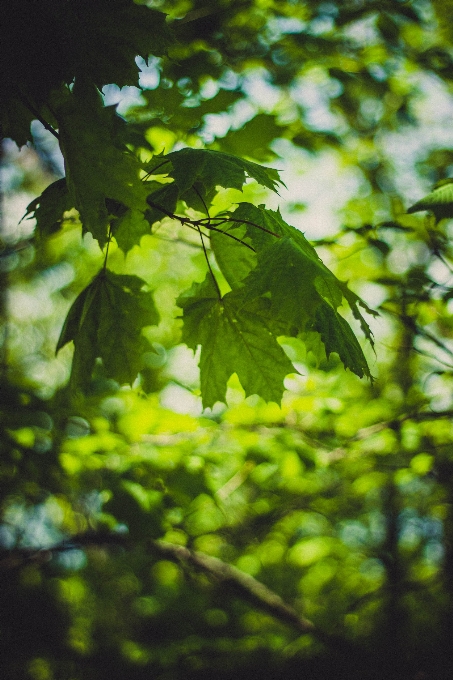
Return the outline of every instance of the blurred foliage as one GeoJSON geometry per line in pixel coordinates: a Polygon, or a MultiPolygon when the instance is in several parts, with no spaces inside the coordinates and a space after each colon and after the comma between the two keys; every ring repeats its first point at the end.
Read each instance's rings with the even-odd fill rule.
{"type": "MultiPolygon", "coordinates": [[[[299,373],[286,378],[282,407],[245,394],[235,375],[228,382],[227,403],[202,411],[197,361],[181,340],[181,312],[174,300],[195,281],[203,281],[206,267],[201,243],[177,221],[166,218],[123,251],[110,243],[109,266],[116,276],[139,276],[152,290],[160,322],[143,333],[153,350],[145,353],[139,379],[130,387],[119,387],[98,363],[84,395],[72,393],[68,384],[72,351],[69,344],[54,356],[64,315],[101,268],[104,257],[90,233],[81,238],[81,222],[56,189],[64,214],[44,213],[45,229],[35,233],[33,220],[19,221],[34,198],[63,175],[55,138],[35,121],[32,126],[33,141],[20,149],[5,139],[2,163],[4,203],[1,239],[0,546],[0,654],[3,676],[15,680],[141,679],[350,678],[432,680],[452,678],[453,592],[452,257],[449,182],[431,192],[433,184],[453,176],[449,123],[452,109],[450,2],[306,2],[247,0],[160,2],[145,3],[167,14],[176,41],[167,55],[140,62],[142,94],[109,86],[102,92],[127,121],[121,137],[145,162],[154,154],[204,146],[276,166],[290,191],[281,190],[282,215],[308,236],[334,273],[381,314],[370,322],[376,351],[363,344],[374,382],[362,381],[344,369],[335,352],[326,358],[318,334],[306,331],[303,344],[288,336],[280,340],[299,373]],[[222,562],[265,585],[314,628],[306,633],[239,587],[234,572],[220,572],[222,562]],[[178,545],[218,560],[210,571],[177,552],[178,545]]],[[[42,13],[37,24],[22,23],[12,32],[16,69],[6,82],[13,100],[20,78],[37,79],[31,55],[39,55],[51,29],[42,13]]],[[[234,203],[271,201],[266,190],[249,182],[243,190],[221,189],[214,201],[218,213],[234,203]]],[[[66,40],[74,69],[80,61],[80,23],[66,26],[52,50],[66,40]]],[[[20,107],[6,112],[5,135],[13,118],[27,140],[30,117],[20,107]]],[[[46,88],[73,76],[64,63],[49,72],[46,88]]],[[[86,41],[91,50],[112,25],[98,27],[94,20],[86,41]]],[[[92,65],[96,79],[112,72],[108,62],[92,65]]],[[[115,84],[131,86],[132,70],[123,69],[115,84]]],[[[130,54],[126,44],[118,44],[121,64],[130,54]]],[[[10,7],[33,7],[33,19],[39,6],[21,0],[10,7]]],[[[86,2],[72,3],[81,13],[86,2]]]]}

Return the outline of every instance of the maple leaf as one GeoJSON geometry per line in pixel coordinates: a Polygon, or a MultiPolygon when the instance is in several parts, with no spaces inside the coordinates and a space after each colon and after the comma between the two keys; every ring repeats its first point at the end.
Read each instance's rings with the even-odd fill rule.
{"type": "Polygon", "coordinates": [[[422,211],[431,211],[434,215],[437,222],[445,218],[453,218],[453,179],[447,179],[441,181],[435,186],[434,190],[422,199],[417,202],[406,211],[409,213],[414,213],[422,211]]]}
{"type": "Polygon", "coordinates": [[[256,206],[248,202],[244,202],[239,204],[238,208],[230,214],[233,223],[244,223],[247,227],[246,234],[258,253],[274,243],[276,238],[288,236],[292,238],[305,255],[331,275],[330,270],[323,264],[316,251],[306,238],[302,232],[284,221],[279,210],[275,211],[268,209],[263,205],[256,206]]]}
{"type": "Polygon", "coordinates": [[[286,321],[289,325],[297,327],[300,331],[304,329],[306,324],[314,315],[317,307],[325,296],[335,308],[342,302],[342,293],[336,285],[336,279],[328,270],[310,257],[305,252],[291,237],[285,236],[275,241],[262,252],[257,266],[243,282],[246,289],[246,299],[250,300],[270,292],[272,309],[274,316],[286,321]]]}
{"type": "Polygon", "coordinates": [[[68,188],[72,203],[79,211],[84,231],[90,231],[102,247],[106,243],[109,223],[109,215],[106,205],[106,199],[111,199],[120,203],[127,207],[144,212],[147,208],[146,199],[146,189],[139,178],[140,163],[121,141],[119,133],[121,121],[114,111],[113,107],[103,107],[101,96],[92,83],[77,79],[73,91],[69,93],[57,111],[60,127],[60,142],[65,161],[68,188]]]}
{"type": "Polygon", "coordinates": [[[49,185],[40,196],[35,199],[28,205],[23,219],[34,217],[36,220],[36,227],[39,233],[44,236],[52,233],[56,231],[60,228],[64,212],[70,210],[73,206],[67,187],[66,179],[62,178],[49,185]]]}
{"type": "Polygon", "coordinates": [[[362,331],[374,349],[374,339],[373,334],[368,324],[358,308],[361,307],[369,314],[375,317],[380,315],[378,312],[370,308],[359,296],[349,289],[346,282],[338,282],[344,296],[348,303],[355,319],[359,321],[362,331]]]}
{"type": "Polygon", "coordinates": [[[170,213],[175,213],[177,203],[179,196],[179,191],[178,186],[174,182],[166,184],[161,184],[157,182],[151,182],[146,185],[148,192],[151,187],[153,190],[147,197],[147,202],[149,207],[146,213],[146,218],[150,225],[161,220],[170,213]]]}
{"type": "Polygon", "coordinates": [[[257,265],[257,257],[254,250],[245,238],[246,229],[244,225],[237,226],[230,223],[218,230],[210,230],[210,243],[218,265],[224,277],[232,289],[239,287],[241,283],[247,276],[257,265]]]}
{"type": "Polygon", "coordinates": [[[315,321],[313,325],[313,329],[320,333],[322,340],[324,344],[327,358],[333,351],[338,354],[344,366],[360,377],[366,376],[372,378],[365,356],[351,328],[344,318],[335,310],[330,305],[323,303],[317,308],[315,321]]]}
{"type": "Polygon", "coordinates": [[[185,148],[168,154],[166,158],[171,161],[173,168],[169,175],[173,177],[182,194],[188,190],[198,181],[204,188],[207,194],[218,186],[226,188],[235,188],[241,190],[247,176],[255,180],[261,185],[266,187],[275,192],[279,183],[283,184],[277,171],[226,153],[205,149],[185,148]]]}
{"type": "Polygon", "coordinates": [[[139,245],[142,236],[150,233],[150,226],[143,212],[135,209],[129,209],[121,216],[111,222],[111,226],[112,232],[119,247],[125,254],[135,245],[139,245]]]}
{"type": "Polygon", "coordinates": [[[114,379],[121,384],[127,383],[132,384],[142,366],[142,356],[145,351],[149,351],[151,347],[142,334],[143,327],[158,324],[159,317],[153,301],[152,293],[143,291],[144,281],[137,276],[116,274],[108,270],[102,270],[80,294],[70,309],[61,332],[56,351],[69,342],[74,341],[74,354],[70,381],[73,389],[86,388],[89,383],[96,358],[101,359],[109,377],[114,379]]]}
{"type": "Polygon", "coordinates": [[[201,344],[200,365],[200,377],[203,407],[212,407],[218,401],[225,402],[227,383],[232,374],[236,373],[247,396],[253,394],[259,394],[263,399],[280,403],[284,388],[283,382],[286,375],[295,371],[290,361],[279,344],[267,321],[267,315],[263,311],[261,301],[245,308],[241,296],[232,291],[220,299],[209,273],[203,283],[193,285],[191,289],[177,299],[177,303],[183,310],[183,341],[194,350],[201,344]]]}
{"type": "Polygon", "coordinates": [[[292,335],[301,334],[309,330],[319,330],[322,340],[326,346],[326,353],[336,350],[345,366],[360,376],[370,375],[366,360],[353,332],[345,320],[336,312],[344,297],[350,306],[355,318],[359,320],[364,333],[373,347],[373,335],[359,309],[360,305],[369,313],[376,314],[324,265],[314,249],[301,232],[289,225],[283,220],[279,211],[268,210],[263,206],[242,203],[231,215],[230,225],[237,228],[238,224],[246,228],[245,237],[257,250],[257,263],[241,281],[243,288],[242,297],[245,303],[261,296],[270,295],[270,313],[274,323],[280,323],[281,334],[292,335]],[[327,307],[332,313],[326,312],[327,307]]]}

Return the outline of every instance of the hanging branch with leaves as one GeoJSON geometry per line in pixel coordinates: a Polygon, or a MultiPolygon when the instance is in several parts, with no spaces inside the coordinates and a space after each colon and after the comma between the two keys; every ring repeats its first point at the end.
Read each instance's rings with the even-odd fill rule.
{"type": "MultiPolygon", "coordinates": [[[[286,223],[279,212],[245,202],[221,214],[210,215],[210,206],[220,187],[241,190],[248,179],[275,193],[282,183],[277,171],[230,154],[207,149],[183,148],[143,163],[127,142],[127,124],[117,113],[115,107],[104,105],[100,89],[105,83],[135,84],[138,72],[133,57],[164,54],[174,40],[162,13],[131,3],[115,0],[116,11],[128,26],[133,45],[122,41],[103,0],[98,0],[94,9],[103,21],[92,21],[106,34],[78,36],[89,54],[99,37],[112,43],[118,58],[112,64],[92,62],[78,48],[40,89],[16,77],[3,116],[3,127],[20,145],[29,134],[11,113],[27,111],[56,134],[65,161],[66,177],[53,183],[28,206],[26,217],[35,217],[39,234],[45,237],[58,229],[67,210],[75,208],[79,213],[83,234],[90,233],[104,252],[103,268],[72,304],[62,330],[56,351],[72,340],[75,346],[70,383],[73,391],[88,388],[96,361],[101,361],[107,375],[119,383],[133,383],[143,366],[143,354],[153,350],[141,331],[160,320],[147,282],[136,276],[115,274],[108,267],[109,245],[113,238],[125,254],[140,243],[142,236],[153,233],[161,219],[172,219],[196,232],[206,259],[207,278],[179,296],[177,302],[182,311],[182,341],[200,353],[201,393],[204,407],[211,407],[218,401],[225,401],[228,379],[236,373],[247,395],[258,394],[266,400],[281,402],[285,377],[295,370],[278,339],[285,336],[300,337],[317,334],[328,356],[335,351],[345,366],[359,376],[371,377],[367,361],[353,330],[338,310],[345,301],[371,344],[373,336],[359,308],[372,313],[363,302],[332,274],[300,231],[286,223]],[[220,273],[229,290],[225,293],[216,276],[220,273]],[[23,100],[22,91],[29,91],[31,99],[23,100]],[[204,216],[193,218],[193,210],[204,216]]],[[[63,36],[68,26],[82,34],[82,22],[76,10],[65,6],[56,12],[63,36]]],[[[49,8],[56,11],[54,0],[48,0],[49,8]]]]}

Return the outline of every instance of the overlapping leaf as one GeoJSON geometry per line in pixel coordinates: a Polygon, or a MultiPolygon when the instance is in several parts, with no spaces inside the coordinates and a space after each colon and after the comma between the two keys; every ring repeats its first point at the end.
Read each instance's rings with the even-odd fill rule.
{"type": "Polygon", "coordinates": [[[207,193],[219,186],[226,188],[242,189],[247,177],[254,179],[260,184],[276,192],[278,184],[282,184],[277,171],[226,153],[205,149],[197,149],[186,148],[168,154],[167,159],[172,163],[172,169],[169,174],[173,177],[182,194],[191,188],[198,180],[203,186],[207,193]]]}
{"type": "Polygon", "coordinates": [[[429,211],[434,214],[436,221],[446,218],[453,218],[453,179],[448,179],[442,181],[437,184],[432,192],[409,208],[407,213],[414,213],[424,211],[429,211]]]}
{"type": "Polygon", "coordinates": [[[358,341],[351,328],[344,318],[334,309],[329,305],[324,302],[316,308],[315,321],[313,325],[313,329],[320,333],[322,340],[324,344],[327,357],[334,351],[338,354],[344,366],[360,377],[366,376],[371,378],[371,374],[366,359],[358,341]]]}
{"type": "MultiPolygon", "coordinates": [[[[155,190],[147,196],[147,201],[149,208],[146,212],[146,218],[150,225],[157,221],[162,220],[165,216],[174,212],[176,208],[179,195],[179,191],[175,182],[161,185],[157,182],[153,182],[151,187],[155,190]]],[[[150,183],[146,186],[150,189],[150,183]]]]}
{"type": "Polygon", "coordinates": [[[300,232],[286,223],[279,213],[243,202],[230,216],[230,221],[222,225],[222,233],[211,232],[211,243],[218,265],[229,284],[234,289],[239,310],[243,312],[251,302],[265,299],[268,305],[267,327],[276,335],[298,335],[302,338],[309,332],[315,331],[319,333],[328,356],[332,351],[337,352],[344,365],[358,375],[371,377],[364,354],[352,330],[337,310],[344,298],[349,304],[355,317],[359,320],[365,335],[372,343],[373,339],[368,325],[359,310],[359,305],[372,312],[360,298],[347,288],[346,283],[339,281],[322,262],[314,249],[300,232]]]}
{"type": "Polygon", "coordinates": [[[112,232],[116,240],[119,247],[126,253],[135,245],[139,245],[141,239],[145,234],[150,233],[150,227],[149,223],[145,218],[143,212],[139,210],[129,209],[124,215],[111,222],[112,232]]]}
{"type": "Polygon", "coordinates": [[[160,186],[155,182],[147,183],[154,189],[147,199],[151,209],[147,214],[147,218],[151,225],[165,215],[174,211],[178,200],[182,200],[190,207],[202,212],[206,212],[206,208],[215,196],[218,187],[242,189],[248,177],[253,179],[263,186],[276,192],[278,184],[283,184],[277,171],[226,153],[211,150],[184,148],[164,156],[158,155],[145,167],[150,175],[165,174],[174,179],[173,183],[160,186]]]}
{"type": "Polygon", "coordinates": [[[322,267],[320,275],[317,265],[298,245],[291,237],[286,236],[279,239],[265,249],[260,258],[257,266],[244,281],[244,285],[247,291],[246,295],[249,300],[270,293],[273,315],[281,320],[286,320],[290,327],[294,326],[299,331],[304,330],[308,321],[314,316],[316,309],[325,297],[336,309],[343,298],[332,274],[327,276],[322,267]]]}
{"type": "Polygon", "coordinates": [[[142,354],[151,348],[142,334],[143,327],[157,324],[159,319],[154,303],[152,293],[143,291],[144,281],[137,276],[116,274],[108,270],[102,270],[77,298],[69,311],[57,345],[57,351],[70,341],[74,341],[74,353],[71,376],[72,389],[86,388],[89,383],[96,359],[101,359],[108,376],[123,384],[133,382],[142,366],[142,354]]]}
{"type": "Polygon", "coordinates": [[[40,196],[35,199],[27,206],[27,210],[23,219],[30,217],[36,218],[36,227],[39,233],[44,236],[55,232],[60,226],[64,213],[73,207],[73,203],[69,194],[67,187],[66,179],[62,178],[53,183],[46,188],[40,196]]]}
{"type": "Polygon", "coordinates": [[[217,262],[225,278],[232,289],[238,288],[247,276],[257,265],[257,258],[256,253],[245,238],[246,229],[244,225],[237,226],[230,223],[224,228],[217,230],[210,230],[210,243],[217,262]]]}
{"type": "Polygon", "coordinates": [[[202,284],[194,284],[188,292],[178,298],[178,305],[183,308],[183,341],[194,350],[201,344],[200,367],[201,390],[204,407],[211,407],[218,401],[225,401],[227,383],[232,374],[236,373],[247,395],[258,394],[268,401],[280,402],[284,390],[283,383],[285,376],[294,371],[293,366],[278,343],[267,321],[266,301],[262,300],[252,306],[244,307],[242,297],[234,292],[228,293],[221,300],[209,274],[202,284]]]}
{"type": "Polygon", "coordinates": [[[128,0],[80,0],[76,2],[62,2],[58,0],[42,0],[38,3],[21,0],[15,0],[2,6],[3,25],[8,28],[2,34],[0,45],[2,92],[0,115],[4,134],[10,136],[20,145],[32,140],[30,132],[30,123],[37,111],[46,119],[49,114],[48,104],[51,93],[73,82],[80,73],[100,88],[113,82],[120,86],[138,84],[138,70],[135,60],[138,54],[147,60],[150,55],[162,56],[175,41],[164,13],[128,0]]]}
{"type": "Polygon", "coordinates": [[[102,246],[106,243],[109,223],[109,215],[106,205],[106,199],[112,199],[131,209],[145,211],[147,207],[146,200],[146,190],[139,177],[140,163],[121,141],[120,134],[121,121],[111,107],[103,107],[100,95],[91,83],[84,81],[77,81],[72,91],[60,106],[57,113],[59,120],[61,146],[65,160],[68,189],[72,204],[79,211],[84,230],[92,233],[102,246]]]}

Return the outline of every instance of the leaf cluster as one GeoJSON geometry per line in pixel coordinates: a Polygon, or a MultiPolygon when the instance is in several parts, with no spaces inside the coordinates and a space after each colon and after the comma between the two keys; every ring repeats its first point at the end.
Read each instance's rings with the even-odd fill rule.
{"type": "MultiPolygon", "coordinates": [[[[359,308],[370,309],[325,267],[302,233],[285,222],[279,212],[245,202],[213,217],[211,204],[219,188],[242,190],[248,178],[274,192],[282,183],[277,172],[225,151],[185,147],[144,160],[140,148],[131,146],[129,126],[113,108],[103,104],[100,88],[111,81],[121,86],[137,82],[136,56],[163,57],[160,67],[169,84],[147,93],[149,114],[172,118],[175,103],[185,103],[187,92],[194,95],[198,120],[211,105],[201,96],[199,86],[211,65],[218,78],[223,69],[215,66],[215,51],[222,49],[231,64],[252,55],[257,43],[239,47],[250,32],[233,2],[220,13],[212,6],[200,21],[196,5],[183,23],[172,21],[180,42],[175,42],[164,14],[127,0],[98,0],[90,7],[82,0],[70,5],[47,0],[27,14],[28,0],[19,0],[15,19],[29,34],[36,19],[39,39],[32,40],[33,70],[27,70],[19,48],[15,47],[5,82],[4,131],[20,144],[29,137],[23,127],[23,110],[38,118],[58,139],[65,163],[66,177],[54,183],[29,205],[26,216],[35,216],[39,233],[46,236],[56,231],[68,209],[77,209],[84,233],[90,233],[104,251],[104,267],[73,304],[57,347],[74,340],[75,350],[71,386],[86,388],[96,360],[101,360],[107,373],[120,383],[135,381],[146,348],[139,323],[156,324],[157,314],[150,297],[149,315],[144,317],[137,311],[143,306],[141,285],[112,285],[114,274],[107,269],[109,245],[113,238],[126,255],[144,236],[155,232],[156,224],[170,218],[197,233],[206,260],[207,278],[177,298],[183,311],[182,339],[195,351],[200,345],[201,389],[204,406],[225,400],[228,380],[236,372],[247,394],[258,393],[266,399],[280,401],[285,377],[293,369],[278,339],[288,336],[322,343],[326,357],[336,351],[345,367],[358,375],[371,377],[367,362],[354,332],[338,310],[345,301],[371,343],[372,334],[359,308]],[[206,43],[202,50],[194,45],[203,27],[206,43]],[[184,85],[183,68],[191,69],[191,84],[184,85]],[[120,359],[126,347],[130,360],[125,368],[120,359]],[[224,28],[220,43],[215,27],[219,21],[224,28]],[[124,314],[129,301],[137,319],[124,314]],[[61,50],[61,59],[55,60],[55,49],[61,50]],[[43,43],[52,45],[48,53],[43,48],[43,43]],[[198,88],[192,81],[199,74],[198,88]],[[56,22],[46,21],[52,13],[56,22]],[[113,328],[118,337],[112,343],[113,328]],[[132,351],[132,337],[138,344],[132,351]],[[231,48],[221,42],[228,38],[231,48]]],[[[266,48],[261,56],[267,65],[277,49],[300,50],[303,27],[290,34],[283,32],[276,41],[268,36],[265,13],[254,6],[252,34],[259,34],[266,48]]],[[[345,50],[348,40],[311,36],[312,49],[323,49],[328,64],[334,46],[345,50]]],[[[254,126],[269,122],[259,115],[224,146],[243,147],[254,126]]],[[[219,112],[238,98],[238,90],[220,90],[211,103],[219,112]]],[[[337,19],[339,26],[363,18],[361,9],[357,14],[342,12],[337,19]]],[[[403,11],[404,21],[417,21],[417,16],[403,11]]],[[[318,9],[309,19],[315,22],[324,10],[318,9]]],[[[268,138],[277,134],[274,120],[268,138]]]]}
{"type": "MultiPolygon", "coordinates": [[[[35,215],[39,230],[46,231],[55,219],[55,195],[60,209],[70,204],[78,207],[84,230],[89,231],[103,244],[112,234],[126,253],[165,216],[197,231],[206,254],[208,271],[205,283],[195,285],[179,297],[178,304],[183,310],[183,341],[194,350],[202,346],[200,361],[203,405],[212,407],[217,401],[225,401],[228,379],[237,374],[247,394],[260,394],[265,400],[281,401],[285,376],[294,370],[277,339],[281,336],[301,336],[306,332],[318,333],[328,353],[337,352],[345,366],[360,376],[371,377],[364,354],[351,328],[337,310],[345,297],[371,341],[372,335],[356,304],[363,304],[327,269],[302,233],[286,223],[278,212],[245,202],[232,211],[210,217],[208,206],[219,187],[241,189],[248,177],[274,192],[281,181],[276,171],[222,152],[186,148],[153,159],[145,168],[148,178],[165,174],[173,182],[137,181],[134,186],[128,185],[120,172],[110,184],[100,175],[94,161],[91,165],[98,182],[91,181],[91,173],[81,172],[68,177],[67,183],[74,190],[65,195],[61,179],[29,206],[28,212],[35,215]],[[210,237],[216,264],[231,289],[222,296],[205,247],[205,238],[210,237]],[[206,212],[206,216],[198,219],[175,213],[178,206],[206,212]],[[112,207],[117,216],[109,217],[107,206],[112,207]]],[[[144,308],[141,299],[133,300],[133,294],[140,294],[140,286],[128,287],[130,302],[111,285],[113,274],[104,269],[80,295],[70,310],[57,349],[73,339],[75,348],[71,381],[73,388],[86,387],[96,358],[101,358],[108,375],[120,383],[133,382],[140,369],[140,354],[146,350],[138,339],[141,325],[156,324],[157,317],[153,306],[145,319],[137,310],[144,308]],[[127,369],[123,357],[128,356],[127,369]]],[[[117,148],[111,148],[110,176],[115,174],[115,158],[122,170],[124,160],[117,148]]],[[[62,146],[70,159],[68,146],[62,146]]]]}

